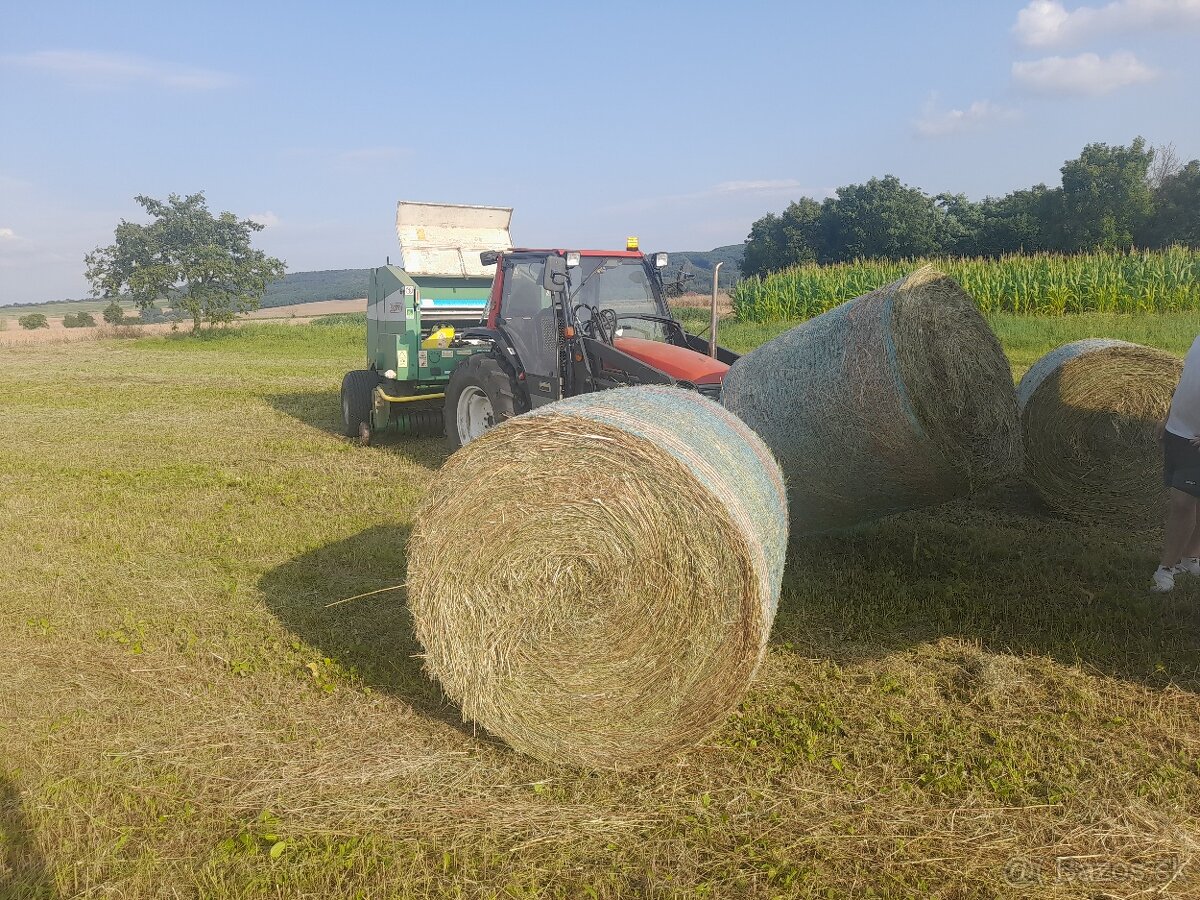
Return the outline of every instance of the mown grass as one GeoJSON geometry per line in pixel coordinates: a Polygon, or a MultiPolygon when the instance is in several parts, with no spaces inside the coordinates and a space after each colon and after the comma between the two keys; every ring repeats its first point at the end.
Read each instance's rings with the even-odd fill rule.
{"type": "MultiPolygon", "coordinates": [[[[1041,511],[1018,484],[983,500],[895,518],[850,536],[794,542],[767,665],[739,713],[712,740],[656,773],[584,773],[525,759],[468,726],[422,674],[401,591],[332,607],[334,600],[402,582],[411,512],[445,457],[439,439],[396,439],[363,449],[338,436],[337,383],[362,357],[361,325],[249,326],[209,334],[6,350],[0,365],[0,897],[842,897],[899,897],[1196,896],[1200,793],[1200,583],[1185,582],[1166,599],[1144,591],[1156,552],[1152,538],[1066,524],[1041,511]]],[[[1184,317],[993,321],[1017,365],[1054,343],[1096,331],[1182,351],[1200,322],[1184,317]]],[[[733,322],[721,339],[743,349],[770,333],[733,322]]],[[[471,519],[463,515],[463,554],[472,551],[471,519]]]]}

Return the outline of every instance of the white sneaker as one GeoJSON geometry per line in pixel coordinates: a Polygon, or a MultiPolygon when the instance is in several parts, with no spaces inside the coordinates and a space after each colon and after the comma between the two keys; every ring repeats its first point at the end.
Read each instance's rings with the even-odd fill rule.
{"type": "Polygon", "coordinates": [[[1194,557],[1182,559],[1174,568],[1174,574],[1186,574],[1196,576],[1200,576],[1200,558],[1194,557]]]}
{"type": "Polygon", "coordinates": [[[1163,566],[1159,566],[1152,576],[1153,580],[1149,590],[1153,593],[1164,593],[1172,591],[1175,585],[1174,568],[1168,568],[1163,566]]]}

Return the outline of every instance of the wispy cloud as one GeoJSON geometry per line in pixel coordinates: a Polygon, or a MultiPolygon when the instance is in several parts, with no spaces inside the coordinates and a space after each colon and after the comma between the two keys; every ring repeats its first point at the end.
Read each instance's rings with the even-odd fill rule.
{"type": "Polygon", "coordinates": [[[819,199],[834,194],[832,189],[806,189],[800,181],[793,179],[740,179],[721,182],[704,189],[691,192],[653,197],[644,197],[607,206],[602,211],[612,213],[635,213],[648,211],[664,206],[672,206],[718,199],[730,200],[740,197],[790,197],[811,196],[819,199]]]}
{"type": "Polygon", "coordinates": [[[277,226],[281,221],[278,215],[270,211],[250,214],[246,218],[259,224],[268,229],[277,226]]]}
{"type": "Polygon", "coordinates": [[[340,161],[347,163],[370,163],[393,160],[403,155],[407,152],[406,148],[395,146],[370,146],[346,150],[340,153],[338,157],[340,161]]]}
{"type": "Polygon", "coordinates": [[[1053,56],[1033,61],[1013,62],[1012,74],[1015,81],[1024,88],[1037,93],[1099,96],[1128,86],[1150,82],[1160,75],[1159,71],[1141,62],[1132,53],[1121,51],[1104,58],[1094,53],[1085,53],[1072,57],[1053,56]]]}
{"type": "Polygon", "coordinates": [[[964,109],[954,108],[942,109],[935,94],[925,104],[920,115],[913,123],[915,133],[920,137],[939,138],[983,129],[989,126],[1018,118],[1020,113],[1014,109],[998,105],[989,100],[976,100],[964,109]]]}
{"type": "Polygon", "coordinates": [[[95,89],[109,89],[139,84],[147,84],[175,90],[205,91],[229,87],[237,82],[232,75],[212,70],[184,66],[126,55],[87,51],[65,50],[44,50],[21,55],[9,55],[0,58],[4,65],[36,71],[58,78],[75,87],[95,89]]]}
{"type": "Polygon", "coordinates": [[[684,195],[698,197],[725,194],[792,193],[802,188],[801,182],[793,179],[779,179],[775,180],[738,180],[722,182],[710,189],[693,195],[684,195]]]}
{"type": "Polygon", "coordinates": [[[18,239],[18,236],[13,228],[6,227],[0,227],[0,241],[13,241],[18,239]]]}
{"type": "Polygon", "coordinates": [[[1069,12],[1060,0],[1033,0],[1019,12],[1012,32],[1020,42],[1031,47],[1050,47],[1073,44],[1099,36],[1115,34],[1124,35],[1134,31],[1200,28],[1200,0],[1115,0],[1103,6],[1081,6],[1069,12]]]}

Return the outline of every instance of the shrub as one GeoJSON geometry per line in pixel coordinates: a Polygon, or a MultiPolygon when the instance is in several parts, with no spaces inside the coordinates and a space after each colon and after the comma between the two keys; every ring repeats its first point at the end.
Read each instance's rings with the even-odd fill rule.
{"type": "Polygon", "coordinates": [[[106,306],[102,312],[102,317],[105,322],[110,325],[121,325],[125,320],[124,312],[118,301],[113,300],[106,306]]]}
{"type": "Polygon", "coordinates": [[[28,330],[34,330],[40,328],[50,328],[49,324],[45,315],[41,313],[32,313],[19,317],[18,322],[21,327],[28,330]]]}
{"type": "Polygon", "coordinates": [[[96,322],[94,318],[90,313],[85,312],[81,312],[77,314],[66,314],[63,318],[63,327],[70,328],[96,327],[96,322]]]}

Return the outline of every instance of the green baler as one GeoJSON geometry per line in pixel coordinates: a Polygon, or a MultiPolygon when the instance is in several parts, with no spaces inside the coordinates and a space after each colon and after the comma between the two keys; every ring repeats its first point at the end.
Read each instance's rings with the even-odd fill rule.
{"type": "Polygon", "coordinates": [[[506,208],[401,202],[397,209],[397,231],[403,266],[387,265],[371,270],[367,312],[367,369],[348,372],[341,385],[343,417],[347,435],[367,440],[371,432],[390,428],[405,432],[438,431],[442,426],[441,410],[444,388],[453,367],[465,357],[490,350],[490,344],[456,341],[453,348],[441,346],[430,336],[445,326],[457,328],[479,324],[485,313],[493,281],[494,265],[485,267],[480,260],[481,251],[509,249],[511,209],[506,208]]]}

